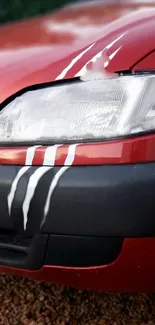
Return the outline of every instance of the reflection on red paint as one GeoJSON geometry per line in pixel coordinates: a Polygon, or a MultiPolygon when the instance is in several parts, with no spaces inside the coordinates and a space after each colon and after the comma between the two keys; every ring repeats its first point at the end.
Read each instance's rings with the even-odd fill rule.
{"type": "MultiPolygon", "coordinates": [[[[72,60],[93,43],[96,44],[76,62],[67,72],[64,78],[70,78],[75,76],[96,55],[108,47],[107,55],[110,59],[107,70],[111,72],[124,69],[129,69],[144,56],[154,49],[154,21],[155,15],[154,10],[147,10],[155,7],[155,3],[150,3],[146,0],[141,3],[134,1],[127,0],[125,1],[114,1],[112,4],[107,2],[94,2],[95,6],[90,3],[84,6],[80,3],[76,6],[66,8],[42,17],[29,20],[0,27],[0,81],[2,79],[0,95],[0,101],[2,101],[12,94],[24,87],[31,85],[55,80],[70,64],[72,60]],[[113,53],[117,53],[113,58],[113,53]],[[114,45],[109,47],[110,43],[114,45]],[[123,38],[119,38],[122,34],[123,38]]],[[[154,61],[153,64],[152,68],[155,68],[154,61]]]]}
{"type": "Polygon", "coordinates": [[[8,147],[9,148],[1,147],[0,150],[0,164],[3,165],[4,164],[9,165],[11,164],[16,165],[21,165],[21,161],[22,162],[24,166],[26,158],[26,153],[27,147],[12,148],[8,147]]]}

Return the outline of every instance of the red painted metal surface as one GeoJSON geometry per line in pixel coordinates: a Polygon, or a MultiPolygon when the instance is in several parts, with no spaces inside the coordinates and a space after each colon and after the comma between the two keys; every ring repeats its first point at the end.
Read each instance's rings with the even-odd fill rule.
{"type": "Polygon", "coordinates": [[[154,51],[151,53],[145,58],[141,61],[136,64],[133,69],[134,70],[144,70],[151,69],[155,69],[155,53],[154,51]]]}
{"type": "MultiPolygon", "coordinates": [[[[155,49],[155,35],[154,31],[155,27],[155,3],[144,2],[140,3],[136,3],[136,1],[124,0],[111,3],[94,1],[95,5],[88,3],[84,6],[80,3],[76,6],[66,8],[53,13],[53,14],[29,20],[0,27],[0,78],[1,82],[0,95],[0,101],[2,101],[15,92],[24,87],[37,83],[41,83],[61,78],[73,77],[101,51],[109,57],[109,63],[106,70],[112,71],[125,69],[129,69],[150,52],[155,49]],[[94,44],[92,48],[85,52],[82,56],[77,58],[82,52],[88,48],[91,44],[94,44]]],[[[153,69],[155,64],[152,60],[153,69]]]]}
{"type": "MultiPolygon", "coordinates": [[[[155,161],[155,134],[126,139],[98,143],[94,143],[78,144],[76,148],[74,161],[72,165],[87,165],[120,164],[133,163],[148,162],[155,161]]],[[[25,165],[27,151],[28,147],[0,147],[0,164],[9,165],[25,165]]],[[[63,166],[68,153],[69,145],[63,145],[58,147],[57,151],[54,166],[63,166]]],[[[43,165],[44,157],[47,146],[40,146],[35,150],[35,154],[31,165],[43,165]]],[[[52,156],[51,159],[52,162],[52,156]]]]}
{"type": "Polygon", "coordinates": [[[155,249],[155,238],[144,238],[142,239],[126,239],[121,252],[117,260],[113,263],[106,266],[79,269],[79,268],[56,267],[48,266],[44,266],[41,270],[35,271],[25,270],[21,270],[0,266],[0,271],[8,273],[17,276],[31,277],[33,279],[43,281],[47,281],[55,283],[68,285],[80,288],[88,288],[98,290],[112,291],[141,292],[155,292],[155,257],[154,253],[155,249]]]}

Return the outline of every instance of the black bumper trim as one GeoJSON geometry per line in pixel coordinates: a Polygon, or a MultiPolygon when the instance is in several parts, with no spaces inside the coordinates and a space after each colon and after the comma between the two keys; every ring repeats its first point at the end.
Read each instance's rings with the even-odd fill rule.
{"type": "Polygon", "coordinates": [[[68,171],[62,178],[52,197],[48,218],[43,228],[44,232],[55,234],[66,235],[103,237],[107,236],[134,237],[144,237],[155,236],[155,163],[148,164],[122,165],[78,167],[71,167],[68,171]]]}
{"type": "Polygon", "coordinates": [[[118,257],[122,247],[123,243],[123,238],[114,238],[116,237],[111,238],[91,237],[61,236],[57,236],[51,235],[49,239],[49,243],[45,263],[47,265],[52,265],[72,267],[85,267],[100,266],[108,264],[113,262],[118,257]]]}
{"type": "Polygon", "coordinates": [[[44,215],[44,209],[50,185],[60,169],[60,167],[54,167],[49,170],[41,177],[36,185],[34,193],[28,209],[26,232],[24,230],[23,201],[27,190],[30,178],[39,167],[32,167],[20,178],[15,192],[10,215],[9,214],[7,198],[14,179],[22,167],[16,166],[0,166],[0,229],[17,231],[20,235],[33,236],[40,233],[69,236],[105,237],[142,237],[155,236],[155,201],[154,197],[155,189],[155,163],[149,163],[145,164],[90,166],[71,166],[60,178],[50,200],[49,211],[42,228],[41,225],[44,215]]]}
{"type": "Polygon", "coordinates": [[[0,265],[1,265],[23,269],[36,270],[40,269],[44,265],[49,265],[66,267],[85,267],[100,266],[108,264],[116,260],[121,250],[123,243],[123,238],[98,238],[92,237],[58,236],[52,235],[48,236],[43,234],[35,237],[22,237],[16,234],[4,233],[6,234],[0,234],[0,265]]]}

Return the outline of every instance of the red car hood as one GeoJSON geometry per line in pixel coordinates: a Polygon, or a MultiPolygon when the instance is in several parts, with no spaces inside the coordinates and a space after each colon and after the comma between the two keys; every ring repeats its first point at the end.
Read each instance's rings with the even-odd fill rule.
{"type": "Polygon", "coordinates": [[[64,78],[68,78],[84,74],[86,69],[86,65],[90,62],[95,62],[98,58],[103,59],[105,53],[109,60],[105,65],[108,71],[126,70],[131,68],[144,57],[155,49],[155,3],[153,4],[148,1],[116,1],[96,1],[70,6],[69,6],[50,15],[0,27],[0,78],[1,82],[0,101],[2,101],[9,96],[20,89],[30,85],[64,78]]]}

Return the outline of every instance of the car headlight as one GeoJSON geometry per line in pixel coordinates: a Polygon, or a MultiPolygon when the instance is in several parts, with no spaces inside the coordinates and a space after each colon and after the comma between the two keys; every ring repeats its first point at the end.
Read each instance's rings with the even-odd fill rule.
{"type": "Polygon", "coordinates": [[[62,143],[66,141],[93,140],[118,137],[151,130],[155,128],[155,75],[132,75],[107,79],[91,80],[74,82],[61,85],[48,86],[47,88],[38,89],[28,91],[13,100],[0,111],[0,142],[21,142],[25,141],[40,142],[52,141],[62,143]]]}

